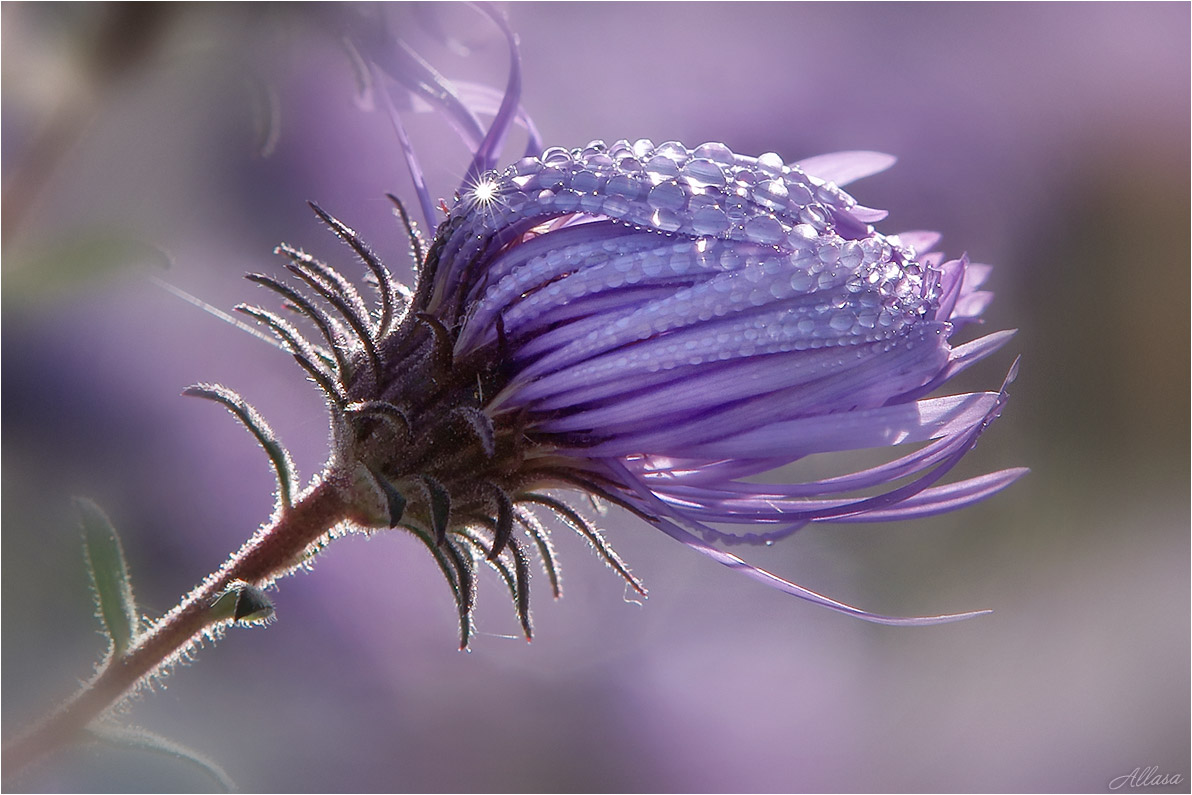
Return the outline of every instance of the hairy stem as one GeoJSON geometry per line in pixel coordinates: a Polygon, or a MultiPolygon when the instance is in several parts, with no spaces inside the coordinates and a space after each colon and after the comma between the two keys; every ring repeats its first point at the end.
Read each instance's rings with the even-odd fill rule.
{"type": "Polygon", "coordinates": [[[77,738],[82,730],[156,674],[162,672],[215,627],[230,620],[212,610],[212,604],[228,584],[238,580],[263,587],[294,568],[309,545],[339,523],[353,518],[343,477],[332,471],[256,534],[216,572],[185,596],[178,605],[143,633],[124,655],[110,658],[83,689],[36,727],[15,739],[2,750],[5,775],[10,775],[34,760],[77,738]]]}

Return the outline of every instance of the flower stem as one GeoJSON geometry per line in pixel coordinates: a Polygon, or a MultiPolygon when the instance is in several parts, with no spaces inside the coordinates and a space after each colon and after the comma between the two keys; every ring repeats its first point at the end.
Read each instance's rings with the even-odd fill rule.
{"type": "Polygon", "coordinates": [[[110,657],[89,683],[67,703],[4,748],[2,762],[6,777],[76,738],[90,724],[155,675],[159,675],[214,628],[231,620],[212,609],[212,604],[230,582],[241,581],[264,588],[299,564],[306,549],[334,526],[353,517],[349,502],[345,497],[345,482],[333,471],[310,487],[291,507],[279,513],[273,522],[260,530],[219,569],[184,597],[179,604],[144,632],[122,657],[110,657]]]}

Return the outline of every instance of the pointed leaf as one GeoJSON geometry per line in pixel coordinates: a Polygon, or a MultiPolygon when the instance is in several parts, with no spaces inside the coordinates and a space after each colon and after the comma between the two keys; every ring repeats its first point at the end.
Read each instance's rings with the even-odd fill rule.
{"type": "Polygon", "coordinates": [[[112,644],[112,654],[118,658],[123,656],[134,640],[137,630],[137,614],[126,562],[118,535],[103,511],[95,503],[78,497],[75,502],[84,536],[84,550],[97,601],[97,612],[104,625],[105,632],[112,644]]]}
{"type": "Polygon", "coordinates": [[[235,783],[222,768],[211,760],[195,751],[165,738],[139,728],[108,725],[93,725],[86,730],[96,740],[109,746],[164,754],[195,765],[208,775],[222,792],[230,792],[236,789],[235,783]]]}

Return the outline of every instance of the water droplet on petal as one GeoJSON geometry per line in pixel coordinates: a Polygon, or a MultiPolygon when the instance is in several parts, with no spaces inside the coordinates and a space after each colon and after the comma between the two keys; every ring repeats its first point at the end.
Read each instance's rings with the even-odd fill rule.
{"type": "Polygon", "coordinates": [[[855,241],[850,240],[845,242],[842,247],[839,258],[839,264],[844,267],[853,270],[857,268],[862,264],[863,258],[863,252],[859,244],[855,241]]]}
{"type": "Polygon", "coordinates": [[[789,198],[789,193],[785,183],[781,180],[765,180],[754,188],[753,199],[766,208],[774,210],[785,208],[789,198]]]}
{"type": "Polygon", "coordinates": [[[694,150],[693,156],[699,158],[705,158],[723,166],[731,166],[734,162],[735,158],[731,150],[725,144],[716,142],[710,142],[701,145],[694,150]]]}
{"type": "Polygon", "coordinates": [[[626,139],[619,139],[610,146],[607,154],[615,160],[633,155],[632,146],[626,139]]]}
{"type": "Polygon", "coordinates": [[[665,232],[672,232],[678,230],[682,225],[681,219],[677,213],[669,209],[656,209],[650,219],[651,225],[665,232]]]}
{"type": "Polygon", "coordinates": [[[822,231],[828,227],[828,214],[820,205],[810,205],[802,209],[799,214],[800,221],[804,223],[809,224],[816,229],[822,231]]]}
{"type": "Polygon", "coordinates": [[[581,170],[574,173],[571,178],[570,185],[572,189],[582,193],[590,192],[596,190],[600,184],[600,179],[597,175],[590,171],[585,171],[581,170]]]}
{"type": "Polygon", "coordinates": [[[666,157],[679,165],[683,164],[689,159],[690,154],[686,147],[681,143],[676,141],[667,141],[658,146],[654,152],[658,156],[666,157]]]}
{"type": "Polygon", "coordinates": [[[813,195],[811,189],[804,183],[787,179],[787,187],[789,198],[792,203],[801,207],[813,202],[813,195]]]}
{"type": "Polygon", "coordinates": [[[571,162],[571,156],[567,149],[558,146],[545,149],[539,158],[544,165],[555,166],[565,165],[571,162]]]}
{"type": "Polygon", "coordinates": [[[803,270],[799,270],[792,274],[790,278],[790,285],[792,289],[799,293],[804,293],[809,292],[812,286],[812,277],[810,273],[803,270]]]}
{"type": "Polygon", "coordinates": [[[773,218],[766,216],[757,216],[746,221],[743,232],[752,241],[765,244],[777,244],[784,238],[784,231],[780,222],[773,218]]]}
{"type": "Polygon", "coordinates": [[[790,246],[795,249],[809,249],[813,248],[819,236],[817,230],[809,224],[798,224],[791,229],[787,236],[787,241],[790,246]]]}
{"type": "Polygon", "coordinates": [[[542,165],[538,158],[532,157],[525,157],[518,161],[510,167],[514,176],[523,176],[533,174],[540,170],[542,165]]]}
{"type": "Polygon", "coordinates": [[[572,212],[578,208],[580,201],[580,195],[571,190],[561,190],[554,197],[553,204],[556,209],[563,212],[572,212]]]}
{"type": "Polygon", "coordinates": [[[674,180],[657,184],[650,192],[647,200],[650,206],[656,209],[679,210],[686,206],[686,193],[674,180]]]}
{"type": "Polygon", "coordinates": [[[582,194],[580,201],[580,207],[581,211],[591,214],[598,214],[602,208],[605,198],[600,193],[592,192],[582,194]]]}
{"type": "Polygon", "coordinates": [[[682,177],[691,184],[700,187],[722,187],[727,183],[722,168],[710,159],[698,158],[690,161],[682,168],[682,177]]]}
{"type": "Polygon", "coordinates": [[[679,166],[672,160],[664,156],[659,155],[651,158],[645,162],[644,168],[646,173],[655,184],[678,176],[679,172],[679,166]]]}
{"type": "Polygon", "coordinates": [[[630,201],[626,197],[618,195],[611,195],[604,198],[603,203],[603,212],[612,217],[618,218],[624,216],[628,211],[631,205],[630,201]]]}
{"type": "Polygon", "coordinates": [[[837,331],[846,331],[852,327],[854,320],[851,314],[844,312],[833,314],[829,321],[831,328],[837,331]]]}
{"type": "Polygon", "coordinates": [[[725,213],[717,207],[704,207],[695,211],[692,217],[692,229],[698,235],[720,235],[729,228],[729,221],[725,213]]]}
{"type": "Polygon", "coordinates": [[[607,193],[611,196],[622,196],[631,201],[639,200],[644,190],[642,184],[637,180],[625,175],[619,175],[614,177],[610,178],[606,188],[607,193]]]}
{"type": "Polygon", "coordinates": [[[640,173],[643,169],[641,163],[637,158],[631,157],[625,157],[618,160],[617,167],[621,172],[632,174],[640,173]]]}
{"type": "Polygon", "coordinates": [[[566,174],[562,169],[553,167],[547,167],[538,172],[533,178],[532,182],[527,187],[536,187],[540,189],[554,190],[564,184],[566,174]]]}
{"type": "Polygon", "coordinates": [[[769,152],[761,155],[756,159],[760,170],[772,176],[780,176],[785,166],[783,159],[777,153],[769,152]]]}

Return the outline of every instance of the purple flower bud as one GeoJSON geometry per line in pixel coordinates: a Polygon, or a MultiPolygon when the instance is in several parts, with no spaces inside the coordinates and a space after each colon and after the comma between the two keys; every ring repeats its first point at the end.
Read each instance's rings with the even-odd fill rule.
{"type": "MultiPolygon", "coordinates": [[[[313,320],[328,343],[325,350],[306,343],[280,318],[258,310],[328,395],[335,418],[337,460],[353,462],[375,477],[389,502],[384,515],[423,537],[455,589],[466,640],[477,552],[504,576],[529,635],[525,536],[537,546],[554,583],[554,565],[544,528],[530,508],[546,508],[586,535],[634,587],[641,588],[583,517],[543,490],[574,488],[621,505],[696,550],[785,592],[881,623],[926,623],[964,616],[888,619],[835,602],[746,563],[712,544],[770,543],[812,523],[879,521],[920,517],[969,505],[1007,486],[1026,470],[1012,469],[945,485],[940,482],[1000,413],[1006,390],[928,397],[952,376],[1001,348],[1013,332],[997,332],[954,347],[953,332],[979,319],[992,294],[979,289],[990,269],[934,253],[935,233],[880,234],[872,225],[886,214],[859,204],[842,188],[893,163],[893,157],[870,152],[846,152],[787,163],[779,155],[743,156],[721,143],[592,142],[580,150],[551,147],[494,171],[500,145],[519,116],[520,72],[514,47],[510,80],[465,180],[426,252],[399,202],[419,265],[416,289],[405,292],[348,227],[318,211],[365,262],[380,287],[380,310],[373,313],[337,271],[285,246],[290,268],[331,311],[266,276],[254,279],[280,292],[313,320]],[[914,444],[915,448],[873,468],[810,482],[760,485],[747,479],[817,453],[914,444]]],[[[367,41],[357,44],[382,84],[386,77],[424,86],[426,64],[406,53],[420,74],[376,57],[367,41]]],[[[438,100],[470,140],[467,107],[437,79],[438,100]]],[[[424,214],[435,211],[395,111],[424,214]]]]}

